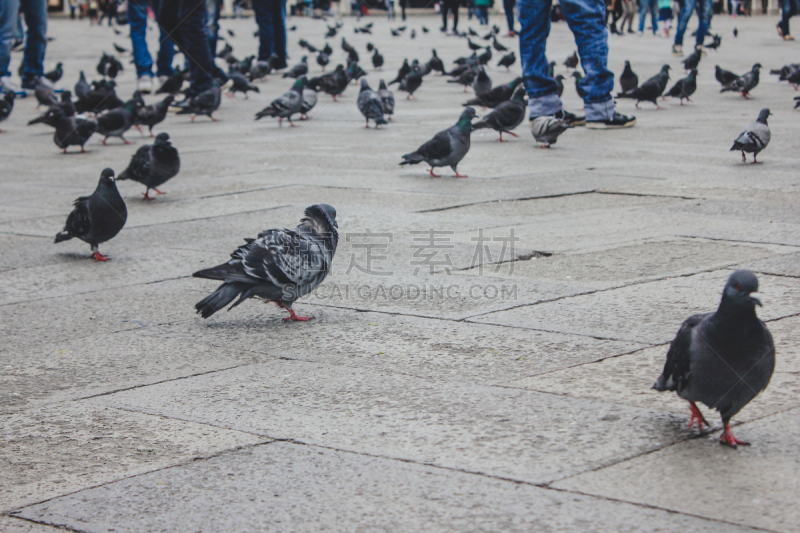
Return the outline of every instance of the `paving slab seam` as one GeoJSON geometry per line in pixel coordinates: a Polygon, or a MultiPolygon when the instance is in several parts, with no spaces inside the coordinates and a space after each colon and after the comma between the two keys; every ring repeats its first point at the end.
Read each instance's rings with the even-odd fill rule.
{"type": "Polygon", "coordinates": [[[601,189],[597,190],[597,194],[607,195],[622,196],[644,197],[657,198],[670,198],[688,200],[704,200],[704,197],[693,197],[674,195],[657,194],[647,193],[636,193],[620,191],[610,191],[601,189]]]}
{"type": "Polygon", "coordinates": [[[130,229],[146,228],[151,227],[156,227],[175,224],[207,220],[211,220],[233,216],[236,216],[261,212],[272,211],[292,207],[292,205],[283,205],[279,206],[243,211],[222,214],[203,217],[169,221],[131,226],[130,229]]]}
{"type": "Polygon", "coordinates": [[[678,234],[677,237],[681,237],[695,239],[705,239],[713,241],[739,243],[763,245],[763,244],[772,245],[795,248],[800,248],[800,245],[785,243],[766,241],[755,241],[736,239],[719,238],[699,235],[686,235],[678,234]]]}
{"type": "Polygon", "coordinates": [[[562,193],[538,196],[503,199],[488,200],[469,203],[423,210],[415,211],[411,213],[425,213],[438,212],[485,204],[509,202],[529,201],[534,200],[549,199],[574,196],[590,194],[597,192],[596,188],[589,190],[567,193],[562,193]]]}
{"type": "Polygon", "coordinates": [[[17,236],[30,238],[34,238],[51,239],[51,236],[36,235],[20,233],[12,232],[0,231],[0,234],[5,235],[17,236]]]}
{"type": "Polygon", "coordinates": [[[0,517],[10,518],[20,520],[29,523],[48,526],[56,529],[78,533],[92,533],[85,530],[76,529],[65,525],[49,523],[44,521],[39,521],[19,516],[4,513],[0,513],[0,517]]]}

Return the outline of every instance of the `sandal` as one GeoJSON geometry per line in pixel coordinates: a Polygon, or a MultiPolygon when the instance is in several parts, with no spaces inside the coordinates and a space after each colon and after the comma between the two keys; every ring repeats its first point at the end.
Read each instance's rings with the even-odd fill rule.
{"type": "Polygon", "coordinates": [[[779,36],[779,37],[783,38],[784,36],[783,31],[781,28],[779,23],[778,25],[776,25],[777,32],[779,36]]]}
{"type": "Polygon", "coordinates": [[[795,40],[793,36],[789,35],[785,35],[783,38],[783,40],[788,41],[793,41],[795,40]]]}

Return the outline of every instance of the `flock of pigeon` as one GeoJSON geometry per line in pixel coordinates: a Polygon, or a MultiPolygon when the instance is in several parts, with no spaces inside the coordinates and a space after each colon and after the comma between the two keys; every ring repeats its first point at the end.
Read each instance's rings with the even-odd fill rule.
{"type": "MultiPolygon", "coordinates": [[[[435,49],[427,62],[405,60],[395,78],[373,90],[364,78],[358,51],[342,37],[341,46],[348,60],[327,73],[309,79],[308,55],[281,75],[294,80],[291,88],[254,116],[256,120],[270,116],[294,126],[293,117],[307,118],[321,91],[335,99],[354,81],[361,85],[356,103],[366,125],[387,126],[394,112],[394,95],[388,88],[395,84],[412,99],[426,76],[434,72],[474,91],[455,125],[438,133],[416,150],[402,156],[400,165],[429,164],[431,177],[436,167],[450,167],[457,177],[465,177],[456,168],[470,148],[470,132],[485,128],[515,136],[513,130],[521,124],[527,113],[526,92],[520,76],[506,84],[493,87],[486,69],[495,52],[508,52],[497,39],[498,26],[482,37],[489,45],[474,43],[475,31],[463,35],[472,54],[455,60],[449,73],[435,49]],[[493,109],[476,123],[475,105],[493,109]]],[[[663,372],[652,388],[674,391],[692,407],[690,425],[709,425],[695,403],[700,402],[720,412],[724,429],[720,441],[731,446],[745,443],[732,435],[729,423],[732,417],[769,384],[776,355],[770,333],[756,314],[758,281],[754,273],[739,269],[728,278],[718,311],[686,319],[671,345],[663,372]]],[[[63,77],[62,63],[38,81],[34,96],[48,110],[28,124],[44,124],[54,129],[53,142],[66,153],[70,145],[83,147],[93,134],[123,139],[129,128],[147,126],[151,132],[164,121],[171,106],[179,113],[212,117],[222,101],[222,94],[261,92],[255,83],[282,69],[275,57],[263,62],[251,56],[239,61],[228,43],[217,55],[227,63],[230,80],[175,104],[175,97],[182,89],[188,74],[179,70],[156,92],[167,95],[160,102],[147,106],[138,90],[127,102],[117,98],[115,78],[124,66],[113,55],[103,54],[96,68],[101,79],[88,83],[82,71],[72,93],[64,89],[59,96],[54,85],[63,77]]],[[[226,263],[193,273],[195,277],[220,281],[222,285],[194,306],[204,319],[232,303],[231,308],[252,297],[274,302],[290,314],[283,320],[306,321],[314,317],[298,316],[292,308],[294,302],[314,290],[329,274],[338,242],[336,210],[328,204],[309,206],[295,229],[269,229],[235,249],[226,263]]],[[[158,133],[152,145],[142,146],[134,153],[127,168],[117,176],[110,167],[103,170],[94,193],[77,199],[55,243],[77,238],[89,244],[95,261],[107,261],[98,246],[119,234],[127,219],[127,208],[115,180],[134,180],[145,186],[144,200],[151,200],[150,191],[163,195],[159,187],[180,172],[180,158],[167,133],[158,133]]],[[[702,57],[699,50],[683,62],[689,74],[665,93],[669,79],[669,65],[640,85],[628,61],[620,78],[621,92],[617,96],[658,104],[658,98],[673,97],[690,101],[696,89],[697,66],[702,57]]],[[[736,138],[732,149],[755,156],[769,144],[768,108],[736,138]]],[[[757,64],[741,77],[716,67],[722,91],[738,91],[745,99],[757,85],[761,65],[757,64]]],[[[532,123],[534,138],[547,147],[573,125],[550,116],[532,123]]],[[[334,52],[329,44],[318,48],[301,38],[299,45],[316,57],[316,63],[325,71],[334,52]]],[[[800,82],[800,63],[774,72],[796,87],[800,82]]],[[[15,95],[7,92],[0,101],[0,121],[10,115],[15,95]]],[[[372,66],[379,70],[385,61],[377,48],[368,42],[372,66]]],[[[508,69],[517,62],[513,51],[502,56],[497,66],[508,69]]],[[[574,53],[563,63],[569,70],[578,67],[578,56],[574,53]]],[[[327,27],[325,38],[335,38],[343,23],[327,27]]],[[[356,33],[372,34],[372,23],[354,29],[356,33]]],[[[565,78],[558,74],[559,95],[565,78]]],[[[391,29],[398,36],[408,28],[391,29]]],[[[580,72],[574,71],[576,85],[581,79],[580,72]]]]}

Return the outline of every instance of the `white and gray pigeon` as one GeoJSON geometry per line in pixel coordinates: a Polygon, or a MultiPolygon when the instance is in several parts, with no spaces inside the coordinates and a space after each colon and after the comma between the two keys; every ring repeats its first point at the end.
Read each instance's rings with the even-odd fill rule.
{"type": "Polygon", "coordinates": [[[169,134],[160,132],[156,137],[153,145],[147,145],[140,147],[131,159],[128,167],[118,176],[117,180],[125,180],[130,179],[140,183],[146,187],[146,191],[143,196],[143,200],[151,200],[148,190],[153,189],[158,194],[166,194],[157,188],[176,175],[180,169],[180,158],[177,150],[169,141],[169,134]]]}
{"type": "Polygon", "coordinates": [[[293,128],[294,126],[291,119],[292,115],[296,114],[301,112],[303,97],[303,90],[306,78],[302,76],[295,81],[291,89],[275,100],[268,106],[255,115],[255,120],[265,117],[277,117],[279,120],[279,126],[282,126],[282,121],[285,117],[293,128]]]}
{"type": "Polygon", "coordinates": [[[573,126],[563,120],[552,116],[540,116],[531,121],[531,131],[535,140],[540,143],[540,148],[548,148],[557,141],[558,136],[573,126]]]}
{"type": "Polygon", "coordinates": [[[384,113],[387,117],[387,121],[392,119],[395,103],[394,95],[391,90],[389,90],[384,80],[382,78],[380,81],[378,92],[382,100],[384,109],[384,113]]]}
{"type": "Polygon", "coordinates": [[[235,250],[228,262],[211,268],[195,272],[194,277],[224,281],[213,293],[195,305],[197,311],[205,319],[223,308],[238,297],[231,309],[246,299],[255,297],[274,302],[291,314],[283,320],[307,321],[314,317],[298,316],[292,308],[293,303],[299,298],[308,294],[323,281],[330,271],[338,240],[338,227],[335,208],[326,204],[317,204],[307,208],[299,226],[293,229],[272,229],[264,231],[255,239],[245,239],[246,243],[235,250]]]}
{"type": "Polygon", "coordinates": [[[734,91],[739,92],[745,98],[749,98],[749,92],[759,84],[759,72],[763,65],[756,63],[753,66],[750,72],[748,72],[734,80],[728,84],[723,86],[720,92],[734,91]]]}
{"type": "Polygon", "coordinates": [[[422,145],[416,151],[403,155],[403,160],[399,165],[414,164],[425,162],[431,166],[429,173],[433,177],[441,177],[433,173],[433,168],[448,166],[455,172],[455,177],[465,178],[468,176],[459,174],[457,170],[457,165],[466,155],[470,147],[470,135],[473,128],[472,121],[476,114],[474,108],[468,106],[463,111],[457,123],[453,126],[436,134],[433,138],[422,145]]]}
{"type": "Polygon", "coordinates": [[[721,301],[716,312],[691,316],[684,322],[670,346],[663,372],[652,387],[659,391],[673,391],[689,402],[691,410],[690,427],[697,423],[699,429],[708,424],[696,404],[700,401],[721,414],[724,430],[720,438],[720,443],[735,447],[739,444],[749,444],[734,437],[729,426],[730,420],[759,393],[767,387],[773,372],[775,363],[775,350],[772,337],[766,326],[756,315],[755,307],[762,304],[757,297],[758,279],[750,270],[738,270],[731,274],[724,288],[721,301]]]}
{"type": "Polygon", "coordinates": [[[768,146],[771,138],[771,135],[767,120],[771,114],[769,108],[764,108],[760,112],[756,121],[748,125],[742,133],[736,138],[730,151],[740,150],[742,154],[742,161],[746,163],[746,158],[745,153],[753,153],[753,164],[758,163],[756,159],[758,153],[768,146]]]}
{"type": "Polygon", "coordinates": [[[365,118],[365,127],[369,129],[369,120],[372,119],[375,123],[376,130],[381,125],[386,125],[387,122],[384,116],[384,110],[381,96],[375,91],[371,89],[366,79],[361,79],[361,85],[359,95],[357,101],[357,106],[359,110],[365,118]]]}
{"type": "Polygon", "coordinates": [[[301,120],[308,120],[308,112],[315,107],[317,103],[318,97],[316,90],[310,86],[304,85],[302,95],[302,102],[300,111],[301,115],[301,120]]]}
{"type": "Polygon", "coordinates": [[[127,219],[127,211],[125,203],[118,191],[114,177],[114,170],[107,168],[102,171],[97,188],[92,195],[78,198],[74,203],[74,208],[68,217],[64,229],[55,236],[55,243],[59,243],[73,238],[77,238],[89,244],[92,250],[92,257],[97,261],[109,261],[108,257],[101,254],[98,247],[101,243],[107,242],[118,234],[124,226],[127,219]]]}

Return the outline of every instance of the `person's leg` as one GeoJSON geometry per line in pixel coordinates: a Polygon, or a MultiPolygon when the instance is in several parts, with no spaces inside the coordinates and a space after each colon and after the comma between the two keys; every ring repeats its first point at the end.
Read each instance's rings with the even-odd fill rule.
{"type": "Polygon", "coordinates": [[[222,0],[205,0],[205,5],[207,18],[206,25],[206,31],[208,36],[210,49],[213,56],[216,56],[219,28],[219,22],[221,11],[222,0]]]}
{"type": "Polygon", "coordinates": [[[4,78],[10,76],[9,66],[10,64],[11,52],[19,9],[19,0],[2,0],[0,3],[0,78],[4,78]]]}
{"type": "Polygon", "coordinates": [[[683,43],[683,38],[690,18],[695,8],[696,2],[699,0],[685,0],[684,5],[679,17],[676,31],[674,44],[681,47],[683,43]]]}
{"type": "Polygon", "coordinates": [[[531,119],[541,116],[553,115],[562,110],[562,103],[558,95],[558,84],[549,74],[549,65],[545,54],[546,46],[546,41],[550,31],[550,11],[552,3],[550,0],[518,0],[518,16],[520,24],[519,38],[520,54],[524,84],[529,97],[529,115],[531,119]]]}
{"type": "Polygon", "coordinates": [[[712,10],[713,0],[697,0],[696,6],[698,19],[699,19],[699,25],[696,34],[696,42],[695,46],[702,46],[705,40],[706,35],[708,31],[712,10]]]}
{"type": "Polygon", "coordinates": [[[645,26],[646,17],[649,4],[649,0],[640,0],[639,7],[639,25],[638,29],[639,33],[643,33],[645,26]]]}
{"type": "Polygon", "coordinates": [[[286,0],[272,0],[273,15],[272,19],[273,23],[273,28],[272,32],[273,38],[273,51],[279,58],[277,68],[283,68],[287,66],[286,61],[286,57],[287,41],[285,25],[285,12],[286,0]]]}
{"type": "Polygon", "coordinates": [[[503,0],[503,4],[506,18],[507,22],[508,32],[511,34],[515,33],[514,26],[514,8],[517,0],[503,0]]]}
{"type": "Polygon", "coordinates": [[[613,73],[607,68],[608,48],[608,33],[604,24],[605,6],[603,0],[562,0],[561,4],[566,22],[574,35],[585,76],[579,85],[584,91],[584,107],[587,121],[607,120],[614,116],[615,108],[611,95],[614,85],[613,73]]]}
{"type": "Polygon", "coordinates": [[[652,29],[653,35],[657,35],[658,29],[658,0],[649,0],[650,8],[652,29]]]}
{"type": "MultiPolygon", "coordinates": [[[[440,8],[442,17],[442,25],[441,30],[446,33],[447,29],[447,21],[449,6],[447,0],[443,0],[440,4],[440,8]]],[[[783,0],[786,1],[788,0],[783,0]]]]}
{"type": "Polygon", "coordinates": [[[160,2],[158,20],[163,28],[173,39],[189,62],[193,81],[192,86],[197,93],[209,88],[213,82],[212,74],[219,70],[214,64],[211,56],[204,24],[205,13],[204,8],[204,0],[173,0],[160,2]]]}
{"type": "Polygon", "coordinates": [[[148,76],[152,76],[152,71],[153,61],[147,47],[146,38],[148,0],[128,0],[128,17],[133,59],[137,73],[137,77],[148,76]]]}
{"type": "Polygon", "coordinates": [[[255,18],[259,31],[259,45],[258,60],[267,61],[273,52],[273,30],[274,24],[272,19],[273,15],[273,11],[270,7],[270,0],[253,0],[252,5],[254,12],[255,18]]]}
{"type": "MultiPolygon", "coordinates": [[[[163,27],[159,26],[159,49],[156,61],[157,72],[156,73],[158,77],[167,76],[173,75],[173,61],[175,50],[175,44],[163,27]]],[[[150,0],[150,4],[154,13],[159,13],[160,0],[150,0]]]]}
{"type": "Polygon", "coordinates": [[[25,47],[23,59],[23,81],[44,75],[43,65],[47,42],[46,38],[47,28],[47,0],[22,0],[20,4],[24,15],[27,28],[25,47]]]}
{"type": "Polygon", "coordinates": [[[457,30],[459,19],[459,4],[458,0],[452,2],[452,4],[450,8],[452,12],[453,16],[453,32],[457,32],[457,30]]]}

